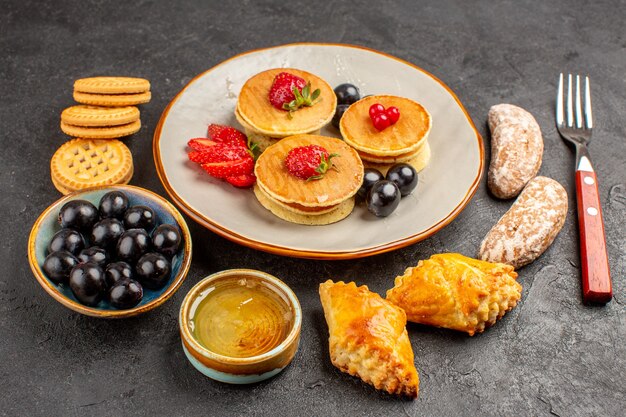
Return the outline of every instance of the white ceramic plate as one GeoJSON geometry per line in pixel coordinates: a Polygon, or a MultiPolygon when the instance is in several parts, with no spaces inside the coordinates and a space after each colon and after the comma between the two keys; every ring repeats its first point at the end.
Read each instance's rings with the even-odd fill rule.
{"type": "MultiPolygon", "coordinates": [[[[173,202],[197,222],[226,238],[257,249],[289,256],[332,259],[361,257],[396,249],[421,240],[437,232],[459,214],[473,196],[482,175],[484,150],[482,140],[466,111],[451,90],[435,77],[414,65],[391,56],[364,48],[346,45],[306,43],[281,46],[247,52],[236,56],[195,77],[172,101],[164,111],[154,134],[153,151],[158,174],[173,202]],[[419,175],[419,184],[410,196],[403,198],[397,210],[387,218],[376,218],[363,206],[357,206],[351,215],[338,223],[325,226],[303,226],[286,222],[274,216],[257,202],[251,190],[240,190],[207,175],[195,164],[188,162],[186,143],[190,138],[206,136],[207,126],[211,123],[227,124],[240,128],[233,114],[238,94],[245,81],[259,71],[276,67],[293,67],[311,72],[325,79],[332,86],[347,82],[357,85],[363,94],[389,94],[407,97],[423,104],[432,115],[433,123],[429,138],[432,154],[431,162],[419,175]]],[[[329,125],[321,134],[339,137],[339,132],[329,125]]]]}

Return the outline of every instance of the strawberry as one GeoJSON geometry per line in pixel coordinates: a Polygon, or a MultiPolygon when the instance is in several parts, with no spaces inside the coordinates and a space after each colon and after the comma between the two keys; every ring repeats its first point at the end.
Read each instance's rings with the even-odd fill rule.
{"type": "Polygon", "coordinates": [[[189,140],[188,145],[192,150],[188,152],[188,158],[192,161],[198,163],[210,175],[217,178],[224,179],[235,187],[245,188],[251,186],[257,181],[253,173],[255,158],[258,153],[257,146],[254,142],[249,141],[245,134],[234,128],[229,126],[209,124],[207,132],[209,138],[197,138],[189,140]]]}
{"type": "Polygon", "coordinates": [[[308,145],[291,149],[288,153],[285,159],[285,165],[287,169],[292,175],[305,180],[318,180],[323,178],[328,169],[333,168],[332,158],[340,155],[336,154],[329,154],[327,150],[320,146],[316,145],[308,145]]]}
{"type": "Polygon", "coordinates": [[[249,154],[247,148],[221,143],[216,143],[216,144],[201,151],[192,151],[188,153],[188,156],[191,161],[198,163],[220,162],[231,161],[247,157],[249,154]]]}
{"type": "Polygon", "coordinates": [[[214,141],[206,138],[193,138],[195,139],[190,139],[188,142],[188,146],[193,149],[197,151],[204,151],[211,148],[212,147],[218,143],[214,141]]]}
{"type": "Polygon", "coordinates": [[[289,111],[289,117],[292,117],[292,113],[302,107],[309,107],[315,104],[314,102],[319,96],[321,91],[317,89],[311,93],[311,84],[300,77],[286,72],[281,72],[275,77],[269,93],[269,102],[277,109],[289,111]]]}
{"type": "Polygon", "coordinates": [[[256,182],[256,176],[252,173],[247,174],[243,174],[243,175],[227,177],[226,180],[228,182],[232,185],[239,188],[247,188],[251,186],[256,182]]]}
{"type": "Polygon", "coordinates": [[[254,159],[248,155],[244,158],[230,161],[207,163],[201,164],[201,166],[208,174],[217,178],[224,178],[242,175],[252,173],[254,166],[254,159]]]}
{"type": "Polygon", "coordinates": [[[225,143],[229,143],[240,146],[247,147],[247,143],[248,141],[246,135],[240,131],[232,127],[223,125],[213,124],[208,125],[208,137],[212,139],[217,142],[225,143]]]}

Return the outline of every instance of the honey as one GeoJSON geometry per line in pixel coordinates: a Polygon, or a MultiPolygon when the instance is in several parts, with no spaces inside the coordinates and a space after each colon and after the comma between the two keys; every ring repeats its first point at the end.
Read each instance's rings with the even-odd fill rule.
{"type": "Polygon", "coordinates": [[[189,327],[194,338],[204,347],[214,353],[228,357],[243,358],[257,356],[270,351],[284,341],[294,324],[295,318],[286,295],[271,283],[254,277],[230,276],[216,281],[201,292],[191,306],[189,327]]]}

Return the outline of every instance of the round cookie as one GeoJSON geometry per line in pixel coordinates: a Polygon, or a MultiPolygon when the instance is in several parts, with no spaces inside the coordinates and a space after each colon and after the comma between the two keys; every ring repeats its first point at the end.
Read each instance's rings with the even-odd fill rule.
{"type": "Polygon", "coordinates": [[[77,105],[66,108],[61,114],[61,121],[69,125],[88,127],[117,126],[127,124],[139,120],[140,113],[137,107],[132,106],[120,107],[103,107],[83,105],[77,105]]]}
{"type": "Polygon", "coordinates": [[[58,190],[65,194],[74,191],[102,185],[124,184],[129,182],[133,174],[133,163],[131,151],[119,140],[95,140],[79,138],[64,143],[53,155],[50,165],[52,182],[58,190]]]}
{"type": "Polygon", "coordinates": [[[74,90],[77,91],[86,93],[107,94],[118,94],[143,93],[150,90],[150,83],[147,79],[131,77],[103,77],[94,77],[79,79],[74,82],[74,90]]]}
{"type": "Polygon", "coordinates": [[[80,92],[75,90],[72,97],[79,103],[98,106],[129,106],[141,104],[149,102],[151,98],[151,91],[131,94],[101,94],[80,92]]]}
{"type": "Polygon", "coordinates": [[[255,75],[246,81],[239,94],[235,114],[240,123],[251,130],[267,136],[278,138],[299,134],[309,133],[317,130],[329,123],[334,115],[337,99],[332,87],[325,81],[319,77],[306,71],[290,68],[277,68],[264,71],[255,75]],[[311,92],[320,89],[320,95],[313,106],[300,108],[289,116],[289,112],[273,107],[269,100],[269,93],[275,77],[282,72],[287,72],[302,78],[306,81],[311,83],[311,92]]]}
{"type": "Polygon", "coordinates": [[[293,223],[305,225],[325,225],[337,222],[347,217],[353,210],[355,203],[355,198],[351,197],[340,204],[333,211],[319,215],[309,215],[296,213],[285,209],[277,204],[270,198],[260,191],[258,186],[254,186],[254,193],[261,205],[283,220],[293,223]]]}
{"type": "Polygon", "coordinates": [[[140,119],[135,121],[127,124],[118,126],[96,127],[86,127],[71,125],[61,121],[60,126],[63,132],[70,136],[76,137],[80,137],[88,139],[112,139],[131,135],[139,131],[141,127],[140,119]]]}
{"type": "Polygon", "coordinates": [[[407,98],[388,95],[380,95],[363,98],[351,105],[345,112],[340,121],[340,131],[347,144],[362,152],[381,157],[396,156],[417,151],[423,141],[426,140],[431,128],[432,122],[429,112],[420,104],[407,98]],[[381,131],[375,128],[369,114],[369,108],[376,103],[380,103],[386,108],[394,106],[400,110],[400,118],[396,123],[381,131]]]}
{"type": "MultiPolygon", "coordinates": [[[[56,181],[54,177],[51,177],[52,182],[55,188],[60,192],[65,195],[81,189],[79,189],[75,190],[66,188],[62,186],[56,181]]],[[[131,169],[128,175],[121,180],[117,182],[116,181],[116,185],[123,184],[128,184],[133,176],[134,170],[135,169],[131,169]]]]}

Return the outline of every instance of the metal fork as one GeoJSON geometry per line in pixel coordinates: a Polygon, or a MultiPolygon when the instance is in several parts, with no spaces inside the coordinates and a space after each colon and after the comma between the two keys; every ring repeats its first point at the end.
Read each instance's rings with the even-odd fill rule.
{"type": "Polygon", "coordinates": [[[591,140],[593,126],[589,77],[585,77],[584,90],[584,100],[581,96],[581,77],[576,74],[575,83],[575,92],[573,92],[572,74],[567,75],[567,93],[564,98],[564,75],[560,73],[556,103],[556,124],[561,137],[575,147],[576,153],[576,189],[579,225],[583,300],[587,302],[606,303],[612,299],[612,290],[606,245],[605,234],[596,175],[593,169],[587,146],[591,140]]]}

